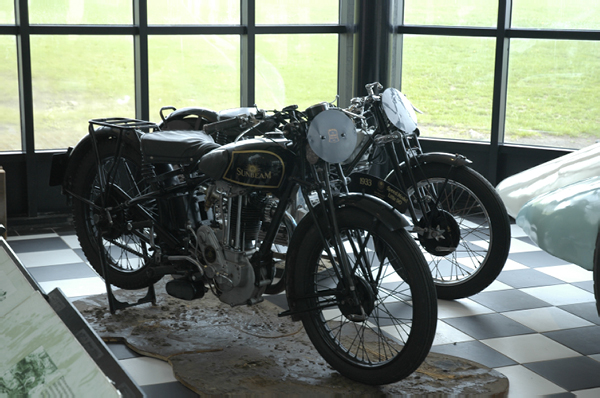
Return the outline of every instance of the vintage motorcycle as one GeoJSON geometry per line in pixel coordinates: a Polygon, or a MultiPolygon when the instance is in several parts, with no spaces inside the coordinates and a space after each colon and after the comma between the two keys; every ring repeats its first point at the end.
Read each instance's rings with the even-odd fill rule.
{"type": "MultiPolygon", "coordinates": [[[[479,293],[491,284],[502,270],[509,254],[511,234],[509,217],[503,202],[492,185],[482,176],[469,166],[470,161],[462,155],[443,153],[424,153],[420,145],[416,114],[410,101],[397,89],[389,88],[379,94],[383,88],[378,82],[366,85],[368,96],[352,98],[350,107],[341,110],[354,120],[358,133],[357,146],[351,156],[343,162],[344,174],[354,174],[349,190],[368,193],[382,198],[401,212],[409,214],[413,224],[412,232],[427,260],[436,288],[438,299],[459,299],[479,293]],[[382,163],[386,163],[385,170],[384,181],[374,175],[373,168],[382,163]]],[[[201,130],[205,124],[216,121],[240,109],[217,112],[202,108],[185,108],[177,110],[172,107],[161,108],[162,128],[201,130]],[[165,116],[167,110],[172,111],[165,116]]],[[[242,123],[219,132],[208,129],[218,142],[224,143],[253,135],[242,123]]],[[[306,110],[313,113],[328,109],[339,109],[329,103],[320,103],[306,110]]],[[[270,293],[276,293],[282,289],[282,284],[271,287],[270,293]]]]}
{"type": "Polygon", "coordinates": [[[355,150],[357,133],[353,122],[341,109],[299,111],[294,105],[280,111],[266,112],[250,108],[237,109],[233,114],[221,113],[219,120],[202,126],[204,132],[189,130],[161,130],[156,124],[137,120],[117,118],[90,120],[89,134],[64,154],[54,156],[51,183],[60,184],[71,201],[76,235],[91,265],[111,284],[124,289],[144,289],[167,275],[166,291],[172,296],[187,300],[199,299],[210,290],[223,302],[232,306],[257,304],[276,279],[278,239],[284,239],[287,251],[284,283],[289,309],[281,314],[302,322],[309,338],[325,360],[345,377],[367,384],[384,384],[398,381],[413,372],[427,356],[435,334],[437,311],[435,288],[423,254],[406,229],[410,223],[389,204],[369,194],[348,192],[352,177],[347,177],[340,164],[355,150]],[[254,137],[220,146],[206,131],[218,136],[234,130],[251,130],[254,137]],[[306,213],[297,226],[287,210],[299,191],[306,213]]]}

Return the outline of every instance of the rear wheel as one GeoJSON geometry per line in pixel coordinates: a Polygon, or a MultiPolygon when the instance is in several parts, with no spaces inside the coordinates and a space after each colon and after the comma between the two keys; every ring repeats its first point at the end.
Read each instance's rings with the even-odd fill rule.
{"type": "MultiPolygon", "coordinates": [[[[337,218],[345,251],[349,259],[355,290],[355,295],[348,290],[337,261],[333,264],[327,257],[324,246],[315,225],[309,230],[299,249],[293,272],[297,306],[308,336],[323,358],[336,370],[350,379],[367,384],[380,385],[398,381],[406,377],[418,368],[429,352],[435,333],[437,318],[437,305],[434,286],[419,248],[404,229],[392,232],[371,215],[358,209],[346,208],[338,211],[337,218]]],[[[327,235],[328,244],[331,248],[332,237],[327,235]]]]}
{"type": "Polygon", "coordinates": [[[120,156],[115,159],[118,148],[116,139],[107,138],[98,143],[100,166],[97,165],[95,154],[91,150],[82,156],[80,162],[73,167],[74,176],[72,185],[73,199],[73,213],[75,230],[83,251],[93,268],[103,277],[107,277],[110,283],[120,288],[129,289],[140,289],[155,283],[159,278],[149,277],[147,268],[153,254],[150,244],[152,237],[149,227],[133,228],[134,223],[148,221],[149,217],[156,214],[157,209],[155,200],[149,199],[132,206],[125,206],[124,202],[130,198],[138,196],[148,191],[151,186],[142,178],[142,165],[141,154],[138,150],[127,144],[122,144],[120,156]],[[100,183],[99,173],[105,181],[111,172],[109,195],[103,194],[100,183]],[[101,261],[101,249],[105,254],[108,267],[108,275],[104,276],[101,261]]]}
{"type": "MultiPolygon", "coordinates": [[[[505,206],[496,191],[486,179],[469,167],[453,167],[445,164],[433,163],[423,165],[413,169],[418,187],[411,186],[408,177],[404,176],[407,193],[417,209],[418,226],[433,232],[417,235],[431,272],[439,299],[457,299],[470,296],[482,291],[494,281],[503,268],[509,253],[511,236],[509,219],[505,206]],[[416,199],[416,188],[427,200],[425,211],[420,211],[416,199]]],[[[393,171],[386,179],[393,184],[398,184],[393,171]]]]}

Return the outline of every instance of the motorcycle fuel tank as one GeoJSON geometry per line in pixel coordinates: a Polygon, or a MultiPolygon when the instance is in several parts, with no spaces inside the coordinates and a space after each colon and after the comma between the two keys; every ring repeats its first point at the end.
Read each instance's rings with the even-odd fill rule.
{"type": "Polygon", "coordinates": [[[275,189],[280,187],[286,174],[292,166],[294,154],[284,146],[290,141],[283,139],[275,139],[255,138],[225,145],[212,151],[201,159],[199,166],[199,170],[215,180],[223,180],[238,185],[249,187],[275,189]]]}

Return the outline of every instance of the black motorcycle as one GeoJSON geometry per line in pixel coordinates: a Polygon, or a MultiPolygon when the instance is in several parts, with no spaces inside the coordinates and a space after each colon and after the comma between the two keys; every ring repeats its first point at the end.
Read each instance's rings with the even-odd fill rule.
{"type": "Polygon", "coordinates": [[[339,109],[303,112],[292,106],[271,114],[250,108],[219,114],[216,121],[203,120],[202,131],[162,130],[154,123],[118,118],[90,120],[89,133],[72,149],[54,158],[51,182],[60,183],[71,200],[75,230],[82,248],[91,265],[112,285],[125,289],[142,289],[167,276],[166,290],[172,296],[187,300],[199,299],[210,290],[223,302],[232,306],[258,304],[277,280],[277,264],[281,262],[280,242],[287,247],[284,283],[289,309],[282,314],[302,321],[307,334],[324,359],[345,377],[368,384],[384,384],[398,381],[413,372],[424,361],[434,338],[437,316],[435,287],[421,251],[405,228],[411,224],[388,203],[369,194],[348,192],[352,177],[347,177],[340,163],[354,151],[357,137],[354,122],[339,109]],[[238,131],[251,131],[254,137],[222,145],[206,133],[231,137],[238,131]],[[306,213],[297,226],[288,211],[300,192],[306,213]]]}
{"type": "MultiPolygon", "coordinates": [[[[419,142],[419,133],[414,107],[398,89],[390,88],[380,93],[383,88],[378,82],[366,85],[368,95],[351,99],[351,107],[340,109],[328,103],[317,104],[305,110],[309,115],[330,109],[338,109],[346,113],[355,123],[357,130],[357,144],[351,156],[343,162],[343,172],[353,177],[349,190],[368,193],[386,201],[401,212],[410,215],[413,235],[420,244],[435,283],[438,299],[459,299],[479,293],[491,284],[503,269],[509,252],[511,235],[510,222],[505,206],[493,186],[482,176],[469,166],[471,162],[460,154],[424,153],[419,142]],[[384,179],[378,178],[373,169],[384,170],[384,179]]],[[[177,110],[171,107],[161,109],[162,129],[181,129],[202,130],[205,125],[223,118],[230,121],[229,127],[217,132],[207,126],[207,130],[221,144],[256,134],[249,124],[243,122],[252,108],[240,108],[218,112],[202,108],[185,108],[177,110]],[[172,111],[165,116],[167,110],[172,111]]],[[[304,209],[296,203],[290,210],[297,221],[304,213],[304,209]]],[[[271,287],[273,293],[280,291],[283,286],[271,287]]]]}

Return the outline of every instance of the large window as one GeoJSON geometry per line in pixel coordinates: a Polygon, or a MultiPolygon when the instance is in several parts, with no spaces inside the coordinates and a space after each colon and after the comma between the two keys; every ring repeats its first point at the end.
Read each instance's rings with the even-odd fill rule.
{"type": "Polygon", "coordinates": [[[240,24],[240,0],[148,0],[148,24],[203,24],[207,25],[234,24],[240,24]]]}
{"type": "Polygon", "coordinates": [[[411,25],[433,25],[456,26],[485,26],[490,27],[497,25],[498,0],[405,0],[405,23],[411,25]]]}
{"type": "Polygon", "coordinates": [[[29,18],[31,24],[75,24],[79,25],[92,24],[132,24],[132,0],[126,0],[29,0],[29,18]]]}
{"type": "Polygon", "coordinates": [[[202,107],[217,110],[239,106],[240,98],[240,36],[220,35],[185,35],[183,36],[150,36],[149,41],[149,79],[150,101],[150,117],[154,120],[158,118],[158,112],[161,107],[172,106],[176,108],[191,107],[202,107]]]}
{"type": "Polygon", "coordinates": [[[422,36],[407,35],[404,39],[403,72],[402,90],[422,113],[418,115],[420,130],[423,136],[450,138],[484,141],[490,142],[493,83],[494,51],[495,41],[489,38],[422,36]]]}
{"type": "Polygon", "coordinates": [[[598,93],[600,70],[600,44],[598,37],[600,26],[600,2],[593,0],[513,0],[507,17],[508,30],[497,29],[499,1],[459,0],[406,0],[404,17],[405,31],[410,34],[418,24],[419,35],[405,34],[403,42],[402,89],[424,113],[419,118],[423,135],[439,138],[463,139],[490,142],[494,136],[491,132],[497,128],[497,143],[502,143],[579,148],[595,143],[600,137],[600,97],[598,93]],[[491,124],[494,110],[500,115],[496,125],[491,124]],[[504,70],[497,65],[508,65],[504,70]]]}
{"type": "Polygon", "coordinates": [[[517,39],[511,41],[506,124],[505,142],[573,148],[581,148],[595,143],[600,137],[600,42],[517,39]]]}
{"type": "Polygon", "coordinates": [[[338,40],[337,35],[262,35],[257,38],[256,49],[256,101],[259,107],[270,109],[280,109],[285,106],[294,104],[298,105],[303,109],[318,102],[333,101],[337,93],[337,56],[338,40]]]}
{"type": "Polygon", "coordinates": [[[19,107],[16,50],[15,38],[10,36],[0,36],[0,80],[3,84],[0,84],[0,151],[13,150],[21,150],[21,133],[19,107]]]}
{"type": "Polygon", "coordinates": [[[45,149],[64,148],[74,145],[87,131],[89,119],[100,117],[135,117],[132,38],[127,36],[65,36],[46,35],[32,37],[31,42],[35,135],[35,149],[45,149]]]}

